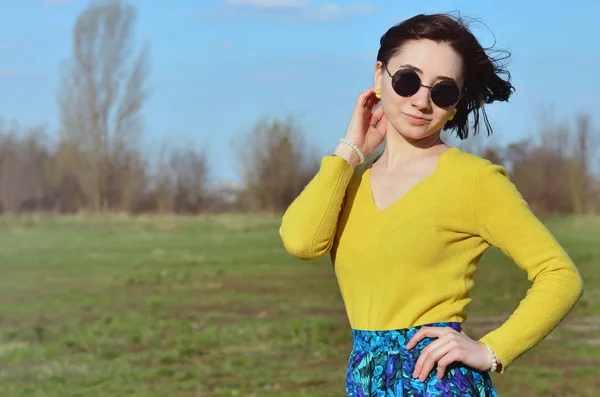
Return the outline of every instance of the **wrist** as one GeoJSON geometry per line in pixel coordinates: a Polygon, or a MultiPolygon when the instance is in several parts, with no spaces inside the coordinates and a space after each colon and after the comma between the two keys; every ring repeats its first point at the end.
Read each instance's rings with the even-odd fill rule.
{"type": "Polygon", "coordinates": [[[481,343],[485,350],[488,357],[488,362],[489,366],[487,370],[490,372],[496,372],[500,366],[500,362],[497,356],[493,350],[486,344],[482,342],[478,342],[481,343]]]}
{"type": "Polygon", "coordinates": [[[341,157],[347,161],[353,168],[360,163],[360,159],[358,155],[353,148],[344,143],[340,142],[333,151],[333,155],[341,157]]]}

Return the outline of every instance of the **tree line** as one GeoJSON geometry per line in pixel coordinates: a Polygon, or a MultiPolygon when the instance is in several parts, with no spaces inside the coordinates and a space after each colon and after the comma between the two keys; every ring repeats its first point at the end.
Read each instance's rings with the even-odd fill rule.
{"type": "MultiPolygon", "coordinates": [[[[61,213],[195,213],[228,211],[282,213],[319,169],[320,155],[303,140],[302,129],[291,119],[260,118],[235,148],[241,171],[241,187],[226,186],[216,189],[208,184],[210,166],[206,154],[193,148],[164,148],[158,157],[151,160],[141,149],[140,141],[144,128],[141,110],[150,94],[146,81],[149,71],[149,46],[135,52],[133,40],[136,17],[135,9],[125,1],[110,0],[91,4],[78,16],[72,31],[72,54],[62,65],[61,85],[57,98],[60,115],[59,135],[53,139],[43,126],[23,127],[16,123],[0,122],[0,209],[2,213],[44,212],[61,213]]],[[[470,139],[457,146],[507,167],[512,179],[535,212],[541,215],[598,213],[600,209],[600,180],[599,173],[600,135],[593,129],[590,115],[577,115],[573,125],[555,122],[547,123],[534,136],[501,147],[487,144],[481,139],[470,139]]]]}
{"type": "Polygon", "coordinates": [[[600,134],[593,129],[591,116],[587,114],[576,114],[571,123],[555,121],[548,117],[542,117],[547,122],[530,136],[503,146],[485,145],[481,139],[464,144],[465,149],[504,167],[509,171],[511,180],[517,187],[534,212],[541,216],[566,215],[584,215],[599,214],[600,207],[600,134]]]}

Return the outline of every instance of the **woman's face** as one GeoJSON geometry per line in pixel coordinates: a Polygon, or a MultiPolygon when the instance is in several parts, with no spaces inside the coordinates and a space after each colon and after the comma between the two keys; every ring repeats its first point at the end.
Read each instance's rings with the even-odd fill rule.
{"type": "Polygon", "coordinates": [[[416,93],[407,97],[399,95],[392,86],[392,77],[399,69],[413,69],[420,78],[422,85],[431,87],[440,82],[456,83],[461,94],[463,85],[462,60],[459,54],[446,43],[439,43],[429,40],[419,40],[406,42],[399,52],[384,65],[378,62],[375,71],[375,86],[381,88],[381,103],[389,125],[393,127],[395,131],[412,140],[423,139],[439,132],[452,115],[457,101],[444,107],[437,106],[431,97],[431,89],[421,86],[416,93]]]}

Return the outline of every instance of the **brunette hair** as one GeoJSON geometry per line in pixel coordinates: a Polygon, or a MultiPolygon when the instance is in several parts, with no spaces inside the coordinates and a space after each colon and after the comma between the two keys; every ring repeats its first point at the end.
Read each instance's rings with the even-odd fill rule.
{"type": "Polygon", "coordinates": [[[500,61],[510,58],[509,52],[502,51],[506,56],[497,58],[491,57],[481,45],[462,18],[452,16],[448,14],[436,14],[428,15],[420,14],[406,20],[392,27],[381,37],[377,60],[386,65],[389,60],[398,53],[407,41],[426,39],[449,44],[462,58],[463,62],[464,85],[461,90],[462,96],[456,107],[457,112],[454,118],[445,124],[444,129],[456,130],[457,135],[462,141],[469,136],[468,116],[473,115],[473,135],[477,134],[479,130],[479,120],[481,111],[489,137],[493,131],[485,112],[484,105],[497,101],[507,101],[514,90],[510,80],[510,74],[506,68],[500,61]],[[507,76],[502,79],[501,75],[507,76]]]}

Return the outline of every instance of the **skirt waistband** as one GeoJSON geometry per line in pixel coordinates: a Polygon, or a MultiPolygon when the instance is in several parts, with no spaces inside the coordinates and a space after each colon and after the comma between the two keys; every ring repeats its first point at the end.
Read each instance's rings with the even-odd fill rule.
{"type": "MultiPolygon", "coordinates": [[[[437,322],[405,328],[389,330],[364,330],[352,329],[352,334],[353,350],[368,352],[387,352],[404,350],[406,345],[412,337],[416,334],[418,330],[424,327],[450,327],[459,332],[461,331],[462,327],[460,322],[437,322]]],[[[425,338],[418,344],[429,344],[429,338],[425,338]]]]}

